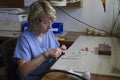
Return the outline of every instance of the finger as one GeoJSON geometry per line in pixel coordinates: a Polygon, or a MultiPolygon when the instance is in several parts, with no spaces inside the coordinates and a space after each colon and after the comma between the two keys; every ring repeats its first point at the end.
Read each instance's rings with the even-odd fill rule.
{"type": "Polygon", "coordinates": [[[59,53],[56,53],[55,55],[56,61],[58,59],[59,55],[59,53]]]}
{"type": "Polygon", "coordinates": [[[66,50],[66,46],[64,45],[62,45],[61,48],[61,50],[66,50]]]}
{"type": "Polygon", "coordinates": [[[62,52],[63,51],[59,48],[57,48],[58,55],[60,56],[62,52]]]}

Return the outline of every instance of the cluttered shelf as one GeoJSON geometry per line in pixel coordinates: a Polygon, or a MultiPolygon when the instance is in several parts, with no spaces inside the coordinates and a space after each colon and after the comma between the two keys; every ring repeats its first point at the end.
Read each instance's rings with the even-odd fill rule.
{"type": "Polygon", "coordinates": [[[80,36],[95,36],[104,37],[102,36],[107,37],[116,37],[116,35],[111,35],[107,34],[103,35],[92,35],[85,32],[76,32],[70,31],[68,32],[63,36],[58,39],[58,42],[59,40],[60,44],[64,44],[68,47],[70,47],[76,39],[80,36]]]}
{"type": "MultiPolygon", "coordinates": [[[[0,0],[0,7],[22,7],[29,6],[32,2],[33,4],[34,0],[16,0],[18,1],[14,0],[0,0]]],[[[74,2],[72,1],[74,0],[70,0],[73,2],[69,3],[66,3],[68,4],[64,7],[81,7],[82,5],[82,0],[81,0],[74,2]]],[[[57,4],[56,2],[56,4],[54,3],[56,6],[57,4]]],[[[56,0],[56,1],[57,1],[58,0],[56,0]]],[[[55,5],[53,5],[53,6],[54,6],[55,5]]]]}

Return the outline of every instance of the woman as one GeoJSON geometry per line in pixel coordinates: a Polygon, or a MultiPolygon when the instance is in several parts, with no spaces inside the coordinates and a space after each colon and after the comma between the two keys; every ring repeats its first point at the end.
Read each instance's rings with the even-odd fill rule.
{"type": "Polygon", "coordinates": [[[31,4],[29,12],[28,19],[29,26],[28,30],[24,31],[18,39],[14,54],[14,59],[18,64],[18,71],[20,76],[20,80],[39,80],[41,76],[46,70],[49,63],[50,62],[51,62],[53,58],[58,58],[62,55],[61,54],[66,52],[66,47],[67,46],[63,45],[60,47],[59,47],[60,45],[56,39],[52,31],[51,30],[51,26],[52,22],[56,19],[56,12],[54,8],[46,1],[41,1],[39,0],[31,4]]]}

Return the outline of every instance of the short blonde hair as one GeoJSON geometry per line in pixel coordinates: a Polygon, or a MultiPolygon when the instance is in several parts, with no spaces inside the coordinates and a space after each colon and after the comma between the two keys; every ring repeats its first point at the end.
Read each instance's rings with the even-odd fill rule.
{"type": "Polygon", "coordinates": [[[50,18],[53,22],[56,18],[56,11],[51,5],[48,1],[43,0],[39,0],[31,4],[29,11],[28,18],[28,22],[30,26],[28,27],[31,28],[35,28],[33,27],[37,26],[37,24],[40,18],[44,16],[42,15],[49,15],[50,18]]]}

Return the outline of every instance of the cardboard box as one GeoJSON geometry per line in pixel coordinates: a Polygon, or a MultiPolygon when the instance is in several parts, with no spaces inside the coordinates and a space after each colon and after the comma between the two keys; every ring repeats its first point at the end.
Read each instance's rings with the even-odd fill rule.
{"type": "Polygon", "coordinates": [[[99,44],[98,53],[100,55],[111,55],[111,46],[110,48],[109,44],[99,44]]]}

